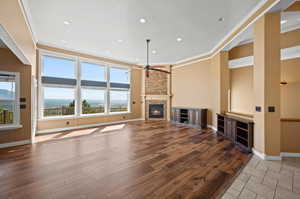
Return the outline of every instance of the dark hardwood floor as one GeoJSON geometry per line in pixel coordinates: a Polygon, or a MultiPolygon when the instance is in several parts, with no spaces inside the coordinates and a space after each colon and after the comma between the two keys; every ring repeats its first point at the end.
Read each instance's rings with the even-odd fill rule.
{"type": "Polygon", "coordinates": [[[125,199],[130,198],[138,199],[153,198],[158,199],[165,198],[178,199],[189,198],[208,199],[217,197],[232,180],[235,175],[251,156],[221,137],[216,136],[212,130],[200,130],[173,125],[162,121],[140,121],[126,124],[90,129],[77,137],[67,136],[72,134],[76,135],[76,131],[51,135],[54,140],[25,146],[15,147],[0,150],[0,198],[15,198],[30,199],[61,198],[65,199],[72,198],[112,198],[125,199]]]}

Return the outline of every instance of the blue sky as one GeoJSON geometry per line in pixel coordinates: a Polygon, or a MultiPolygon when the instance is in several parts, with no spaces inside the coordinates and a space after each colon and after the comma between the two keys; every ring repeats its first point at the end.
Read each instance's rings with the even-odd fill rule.
{"type": "MultiPolygon", "coordinates": [[[[13,82],[0,81],[0,88],[1,90],[5,90],[9,92],[15,92],[15,83],[13,82]]],[[[2,96],[2,98],[4,97],[4,99],[1,100],[9,100],[14,99],[14,95],[6,95],[6,96],[2,96]]]]}
{"type": "MultiPolygon", "coordinates": [[[[59,59],[47,56],[43,58],[43,63],[44,67],[43,71],[43,75],[53,77],[70,78],[74,79],[76,75],[75,74],[75,68],[76,64],[74,61],[63,59],[59,59]]],[[[101,81],[105,81],[105,68],[94,64],[82,63],[81,68],[81,79],[84,80],[101,81]]],[[[74,100],[75,91],[74,89],[64,88],[45,88],[44,93],[45,99],[67,99],[74,100]]],[[[115,68],[110,68],[110,81],[112,82],[125,83],[129,83],[128,77],[128,73],[126,70],[122,70],[115,68]]],[[[83,89],[82,92],[82,98],[89,100],[100,100],[104,99],[104,92],[102,91],[91,89],[83,89]]],[[[111,99],[126,100],[127,98],[127,94],[119,93],[112,93],[111,99]]]]}

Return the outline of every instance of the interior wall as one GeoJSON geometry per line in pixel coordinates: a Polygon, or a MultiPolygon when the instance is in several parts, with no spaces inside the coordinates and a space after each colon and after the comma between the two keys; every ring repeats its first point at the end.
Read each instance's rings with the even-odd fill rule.
{"type": "Polygon", "coordinates": [[[253,115],[254,113],[254,102],[253,81],[253,66],[247,66],[249,67],[245,67],[233,69],[230,70],[231,76],[231,112],[246,114],[250,114],[253,115]]]}
{"type": "Polygon", "coordinates": [[[172,95],[173,93],[172,102],[172,107],[181,107],[204,108],[208,108],[208,124],[211,125],[213,124],[213,118],[217,108],[216,103],[212,101],[217,97],[213,95],[217,86],[217,84],[211,76],[216,75],[217,71],[213,70],[211,66],[211,60],[207,60],[177,68],[172,70],[172,95]]]}
{"type": "Polygon", "coordinates": [[[21,1],[17,0],[4,0],[6,1],[1,1],[0,12],[0,23],[5,29],[7,31],[18,47],[20,49],[30,62],[33,67],[33,73],[35,73],[35,67],[34,67],[36,63],[35,58],[36,60],[36,53],[35,49],[36,49],[35,43],[33,40],[31,31],[26,22],[23,10],[21,3],[21,1]]]}
{"type": "Polygon", "coordinates": [[[65,119],[52,119],[38,120],[37,125],[37,130],[39,131],[52,129],[72,127],[76,126],[93,124],[114,122],[124,120],[140,119],[142,116],[142,103],[141,99],[142,91],[142,70],[134,65],[130,65],[126,63],[116,61],[112,61],[108,59],[80,53],[52,47],[40,45],[38,45],[39,50],[40,49],[51,51],[53,52],[66,54],[75,56],[79,56],[85,58],[108,62],[116,64],[120,64],[132,67],[131,76],[131,112],[124,114],[114,114],[102,116],[91,116],[77,117],[65,119]]]}
{"type": "Polygon", "coordinates": [[[16,72],[20,72],[20,97],[26,98],[26,102],[21,104],[26,104],[26,109],[20,109],[20,122],[23,127],[15,130],[10,130],[0,131],[0,144],[20,141],[27,140],[31,140],[31,91],[30,93],[31,87],[31,67],[26,65],[22,64],[14,54],[8,49],[4,48],[0,48],[0,71],[16,72]]]}

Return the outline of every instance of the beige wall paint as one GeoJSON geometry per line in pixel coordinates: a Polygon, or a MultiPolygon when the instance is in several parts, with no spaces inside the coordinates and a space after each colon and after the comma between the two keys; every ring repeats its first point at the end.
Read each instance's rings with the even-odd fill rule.
{"type": "Polygon", "coordinates": [[[300,122],[298,121],[294,122],[290,121],[282,121],[281,124],[281,151],[283,152],[296,153],[300,153],[300,148],[299,144],[300,136],[300,122]]]}
{"type": "Polygon", "coordinates": [[[20,72],[20,97],[26,98],[26,109],[21,109],[21,115],[20,120],[23,127],[19,129],[15,130],[10,130],[0,131],[0,144],[25,140],[31,139],[31,91],[30,93],[31,85],[31,67],[22,64],[14,54],[8,49],[0,48],[0,70],[4,71],[15,72],[20,72]]]}
{"type": "Polygon", "coordinates": [[[216,113],[224,112],[227,111],[228,105],[229,74],[228,63],[228,52],[221,52],[211,59],[182,67],[172,70],[172,92],[173,96],[172,101],[172,107],[208,108],[208,123],[211,125],[216,126],[216,113]]]}
{"type": "Polygon", "coordinates": [[[256,106],[260,106],[262,110],[254,113],[254,120],[255,124],[254,129],[254,148],[264,154],[277,156],[280,155],[280,104],[280,71],[280,13],[271,13],[260,18],[254,25],[254,97],[255,95],[254,104],[256,106]],[[275,112],[268,112],[268,106],[273,106],[276,108],[275,112]]]}
{"type": "Polygon", "coordinates": [[[284,118],[298,118],[300,119],[300,70],[300,58],[296,59],[294,59],[282,61],[281,64],[281,80],[287,81],[289,83],[286,85],[281,87],[281,117],[284,118]]]}
{"type": "Polygon", "coordinates": [[[250,67],[245,67],[233,69],[230,70],[231,76],[231,111],[233,112],[247,114],[254,114],[254,103],[253,82],[253,66],[248,66],[250,67]]]}
{"type": "Polygon", "coordinates": [[[213,91],[214,87],[213,84],[213,80],[211,77],[212,72],[211,63],[211,60],[200,62],[183,67],[172,70],[172,92],[173,96],[172,101],[172,107],[184,107],[205,108],[209,108],[208,115],[208,123],[212,125],[213,111],[216,108],[213,105],[212,100],[214,96],[213,91]]]}
{"type": "Polygon", "coordinates": [[[1,0],[0,3],[0,23],[6,30],[13,39],[17,45],[18,47],[28,59],[33,67],[33,72],[35,72],[35,67],[34,67],[36,63],[35,61],[36,53],[35,49],[36,49],[35,43],[33,40],[31,32],[29,27],[27,26],[23,10],[23,8],[19,0],[1,0]]]}

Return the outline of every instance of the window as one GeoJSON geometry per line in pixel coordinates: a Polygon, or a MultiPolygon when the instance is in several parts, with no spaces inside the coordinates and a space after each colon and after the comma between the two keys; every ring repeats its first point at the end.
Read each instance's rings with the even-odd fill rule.
{"type": "Polygon", "coordinates": [[[82,89],[82,114],[89,114],[104,113],[105,111],[105,92],[104,90],[92,89],[82,89]]]}
{"type": "Polygon", "coordinates": [[[18,91],[19,83],[19,73],[4,72],[0,71],[0,128],[4,126],[15,125],[19,125],[19,117],[20,113],[19,102],[19,95],[18,91]]]}
{"type": "Polygon", "coordinates": [[[76,61],[71,59],[63,58],[59,58],[48,56],[42,56],[42,77],[41,77],[43,101],[42,105],[41,112],[42,117],[68,116],[75,114],[76,107],[76,103],[75,92],[77,83],[76,72],[76,61]]]}
{"type": "Polygon", "coordinates": [[[128,112],[129,110],[129,92],[127,91],[112,91],[114,90],[110,91],[110,112],[128,112]]]}
{"type": "Polygon", "coordinates": [[[128,69],[112,68],[110,70],[110,82],[119,83],[124,83],[128,84],[129,82],[129,73],[128,69]]]}
{"type": "Polygon", "coordinates": [[[124,113],[130,112],[130,69],[123,67],[111,67],[110,64],[97,62],[92,60],[83,59],[76,57],[60,55],[53,55],[47,52],[41,52],[40,98],[42,103],[40,103],[40,118],[42,119],[52,117],[75,117],[95,115],[100,115],[124,113]]]}
{"type": "Polygon", "coordinates": [[[43,113],[44,117],[57,116],[61,116],[74,115],[75,111],[75,93],[74,88],[60,88],[48,87],[44,87],[44,106],[43,113]]]}

